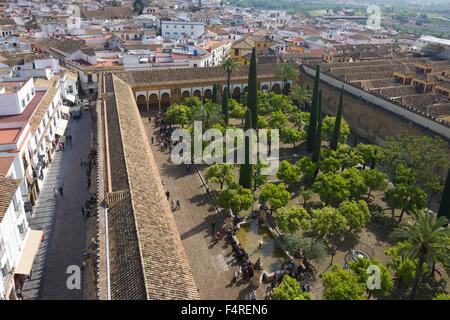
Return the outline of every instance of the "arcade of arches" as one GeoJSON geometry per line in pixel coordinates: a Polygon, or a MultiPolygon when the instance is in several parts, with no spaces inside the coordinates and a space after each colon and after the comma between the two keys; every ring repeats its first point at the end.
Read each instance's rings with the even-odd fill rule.
{"type": "MultiPolygon", "coordinates": [[[[172,88],[168,87],[163,89],[156,90],[152,89],[148,90],[134,90],[137,105],[141,113],[147,113],[154,114],[160,111],[164,112],[172,103],[181,103],[183,99],[190,97],[195,96],[205,101],[212,98],[213,85],[209,84],[209,85],[194,87],[172,88]]],[[[264,81],[259,84],[260,89],[263,91],[270,91],[280,94],[283,86],[283,81],[264,81]]],[[[240,102],[242,95],[248,91],[248,83],[234,83],[231,85],[232,97],[240,102]]],[[[227,86],[225,85],[218,85],[217,92],[217,98],[220,104],[221,94],[227,86]]],[[[292,81],[288,81],[284,87],[284,92],[288,92],[291,89],[292,81]]]]}

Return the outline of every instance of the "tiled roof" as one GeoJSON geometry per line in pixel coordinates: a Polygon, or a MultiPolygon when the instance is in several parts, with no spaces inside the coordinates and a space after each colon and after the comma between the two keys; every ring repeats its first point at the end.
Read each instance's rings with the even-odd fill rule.
{"type": "Polygon", "coordinates": [[[99,10],[81,10],[81,16],[88,19],[94,19],[92,18],[103,19],[108,19],[110,20],[116,18],[126,17],[130,17],[131,18],[135,14],[131,8],[132,7],[106,7],[99,10]]]}
{"type": "Polygon", "coordinates": [[[84,42],[77,41],[70,39],[56,40],[58,39],[46,39],[38,42],[37,45],[46,48],[51,48],[64,53],[69,54],[73,53],[79,50],[84,46],[84,42]]]}
{"type": "Polygon", "coordinates": [[[5,176],[10,168],[14,160],[14,156],[10,156],[8,157],[0,157],[0,176],[5,176]]]}
{"type": "Polygon", "coordinates": [[[15,180],[4,177],[6,176],[0,175],[0,223],[3,218],[6,212],[6,211],[10,205],[15,194],[19,186],[21,181],[19,180],[15,180]]]}
{"type": "Polygon", "coordinates": [[[34,112],[29,121],[30,127],[30,131],[33,135],[37,129],[41,121],[48,109],[48,107],[58,91],[58,88],[53,87],[49,87],[47,91],[34,112]]]}
{"type": "MultiPolygon", "coordinates": [[[[179,69],[157,70],[136,71],[116,72],[115,75],[116,75],[128,84],[132,86],[141,86],[155,84],[162,82],[173,82],[175,83],[183,81],[211,81],[214,79],[226,81],[226,73],[219,67],[212,67],[210,68],[201,68],[179,69]]],[[[259,77],[268,76],[273,76],[275,70],[278,65],[272,64],[259,64],[257,72],[259,77]]],[[[240,65],[232,74],[231,80],[237,78],[248,77],[248,66],[240,65]]]]}
{"type": "Polygon", "coordinates": [[[35,95],[28,104],[25,109],[21,114],[9,116],[1,116],[0,119],[0,124],[13,123],[11,122],[18,123],[23,123],[28,121],[35,111],[40,104],[40,103],[45,95],[45,91],[36,91],[35,95]]]}
{"type": "Polygon", "coordinates": [[[199,299],[193,275],[172,214],[165,196],[162,184],[131,89],[124,81],[108,73],[103,79],[106,90],[104,96],[106,100],[110,172],[113,192],[106,196],[111,206],[108,215],[109,225],[111,292],[111,299],[199,299]]]}

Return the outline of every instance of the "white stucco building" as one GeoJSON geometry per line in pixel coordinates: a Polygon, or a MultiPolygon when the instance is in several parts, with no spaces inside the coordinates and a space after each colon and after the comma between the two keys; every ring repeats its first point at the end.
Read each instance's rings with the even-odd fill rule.
{"type": "Polygon", "coordinates": [[[161,35],[165,38],[172,38],[177,39],[183,37],[184,35],[190,37],[195,38],[199,38],[204,34],[205,30],[203,22],[179,21],[161,21],[161,35]]]}

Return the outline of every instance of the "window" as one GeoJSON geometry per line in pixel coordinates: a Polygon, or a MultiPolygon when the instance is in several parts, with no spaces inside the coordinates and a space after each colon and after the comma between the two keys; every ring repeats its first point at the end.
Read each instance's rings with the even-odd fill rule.
{"type": "Polygon", "coordinates": [[[23,99],[21,100],[22,108],[25,108],[25,100],[23,99]]]}
{"type": "Polygon", "coordinates": [[[0,239],[0,257],[1,259],[4,252],[5,252],[6,248],[4,241],[1,237],[0,239]]]}
{"type": "Polygon", "coordinates": [[[16,194],[13,198],[13,201],[14,209],[16,212],[20,210],[19,202],[18,202],[16,194]]]}
{"type": "Polygon", "coordinates": [[[9,261],[7,259],[4,265],[1,269],[3,277],[4,278],[6,278],[8,275],[10,271],[9,261]]]}
{"type": "Polygon", "coordinates": [[[27,231],[26,224],[25,225],[25,220],[20,224],[18,225],[18,229],[20,234],[23,240],[23,238],[24,238],[27,231]]]}
{"type": "Polygon", "coordinates": [[[27,93],[27,103],[30,99],[30,95],[31,94],[27,93]]]}

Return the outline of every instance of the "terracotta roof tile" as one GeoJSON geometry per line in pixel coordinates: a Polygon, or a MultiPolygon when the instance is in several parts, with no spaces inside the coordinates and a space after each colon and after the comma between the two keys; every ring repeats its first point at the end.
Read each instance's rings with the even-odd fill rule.
{"type": "Polygon", "coordinates": [[[0,223],[6,213],[7,210],[10,205],[15,194],[20,184],[21,180],[15,180],[7,178],[4,176],[0,175],[0,223]]]}

